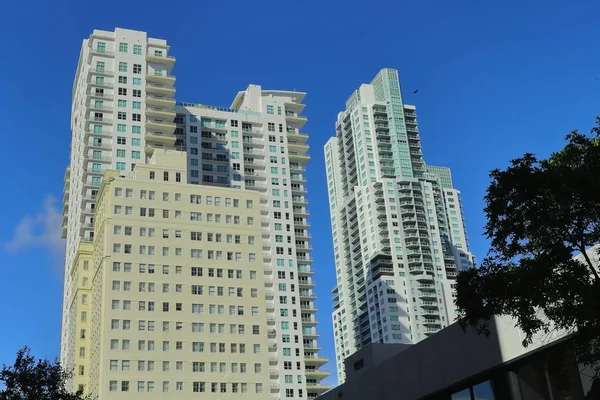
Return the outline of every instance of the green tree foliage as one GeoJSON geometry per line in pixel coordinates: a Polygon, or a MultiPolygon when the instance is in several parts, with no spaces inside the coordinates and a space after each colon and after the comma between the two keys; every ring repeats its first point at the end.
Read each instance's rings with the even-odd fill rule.
{"type": "Polygon", "coordinates": [[[485,232],[491,243],[491,248],[480,268],[461,272],[457,279],[457,303],[461,324],[474,327],[481,333],[488,333],[489,321],[495,315],[506,315],[515,318],[518,326],[526,333],[525,345],[531,343],[534,334],[565,330],[574,334],[573,349],[578,361],[590,365],[600,365],[600,282],[599,271],[586,253],[586,249],[600,242],[600,118],[589,136],[574,131],[566,136],[566,146],[546,159],[538,159],[534,154],[525,154],[520,158],[511,161],[510,166],[504,170],[494,169],[490,174],[491,182],[485,197],[487,222],[485,232]],[[572,259],[576,253],[583,253],[586,259],[582,262],[572,259]]]}
{"type": "Polygon", "coordinates": [[[4,365],[0,374],[0,381],[4,384],[5,388],[0,391],[0,400],[83,400],[81,393],[72,393],[64,387],[71,374],[65,371],[57,361],[51,362],[46,359],[40,359],[36,361],[29,348],[25,347],[17,352],[17,358],[13,366],[4,365]]]}

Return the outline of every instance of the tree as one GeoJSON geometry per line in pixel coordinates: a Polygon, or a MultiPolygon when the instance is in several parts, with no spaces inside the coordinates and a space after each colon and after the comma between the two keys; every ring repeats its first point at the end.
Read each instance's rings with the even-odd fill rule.
{"type": "Polygon", "coordinates": [[[600,279],[598,267],[590,259],[586,251],[591,246],[600,243],[600,117],[588,136],[574,131],[566,136],[566,146],[546,159],[540,159],[529,153],[512,161],[506,170],[496,169],[490,172],[491,181],[485,197],[487,222],[485,232],[492,245],[480,268],[461,272],[457,278],[457,303],[461,325],[474,327],[478,332],[489,334],[489,321],[495,315],[506,315],[515,318],[517,324],[526,334],[524,345],[530,344],[534,334],[562,330],[573,333],[572,350],[580,363],[595,366],[596,377],[600,372],[600,279]],[[572,259],[576,253],[584,253],[584,262],[572,259]]]}
{"type": "Polygon", "coordinates": [[[40,359],[36,361],[29,348],[25,347],[17,351],[17,357],[13,366],[4,365],[0,374],[0,382],[4,383],[5,389],[0,391],[0,400],[83,400],[81,393],[72,393],[65,388],[66,381],[73,375],[64,370],[58,361],[51,362],[46,359],[40,359]]]}

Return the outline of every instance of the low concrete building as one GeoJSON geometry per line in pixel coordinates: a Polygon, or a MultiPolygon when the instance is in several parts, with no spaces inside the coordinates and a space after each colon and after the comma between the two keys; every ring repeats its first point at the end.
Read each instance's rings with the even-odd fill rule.
{"type": "Polygon", "coordinates": [[[429,338],[414,345],[400,345],[373,343],[346,359],[347,382],[319,396],[320,400],[362,400],[366,399],[391,400],[583,400],[590,385],[582,376],[574,359],[568,352],[566,345],[571,338],[560,332],[535,337],[533,343],[526,347],[522,345],[525,334],[515,326],[514,320],[502,317],[491,321],[490,336],[480,335],[470,328],[465,331],[456,323],[429,338]],[[549,356],[560,357],[569,378],[568,389],[563,385],[558,385],[544,367],[549,356]]]}

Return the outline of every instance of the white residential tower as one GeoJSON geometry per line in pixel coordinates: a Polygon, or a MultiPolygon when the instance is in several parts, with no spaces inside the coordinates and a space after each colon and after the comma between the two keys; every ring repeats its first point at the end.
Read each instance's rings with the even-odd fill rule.
{"type": "Polygon", "coordinates": [[[338,382],[344,382],[344,359],[366,344],[374,342],[414,344],[448,325],[455,319],[453,286],[457,271],[473,267],[474,259],[468,248],[458,190],[453,187],[450,170],[443,167],[427,166],[423,159],[415,108],[403,103],[397,70],[383,68],[370,84],[362,84],[346,102],[346,110],[337,115],[336,135],[326,143],[325,152],[337,284],[334,288],[334,309],[333,316],[338,382]]]}

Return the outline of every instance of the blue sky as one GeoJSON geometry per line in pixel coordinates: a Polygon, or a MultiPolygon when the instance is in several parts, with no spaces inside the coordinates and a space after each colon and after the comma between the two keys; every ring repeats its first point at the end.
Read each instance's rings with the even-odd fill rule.
{"type": "Polygon", "coordinates": [[[252,82],[271,89],[294,89],[307,92],[306,101],[312,160],[308,167],[312,230],[323,353],[333,359],[329,291],[335,283],[322,146],[334,132],[334,121],[349,94],[363,82],[367,82],[383,67],[399,68],[405,103],[416,104],[426,163],[452,167],[455,184],[462,192],[471,248],[482,259],[488,246],[481,234],[484,223],[483,200],[490,168],[507,166],[508,160],[528,151],[543,155],[561,147],[564,135],[576,127],[587,132],[600,112],[600,25],[596,22],[600,11],[600,1],[512,0],[458,1],[438,0],[384,0],[374,3],[350,0],[179,2],[177,9],[162,1],[129,2],[106,0],[99,3],[77,1],[3,0],[0,15],[0,35],[4,38],[0,66],[3,78],[0,94],[3,143],[0,233],[0,297],[2,325],[0,363],[11,362],[17,349],[27,343],[38,356],[58,356],[60,323],[62,242],[58,237],[63,172],[69,160],[71,87],[82,41],[94,28],[112,30],[115,26],[148,31],[151,36],[168,39],[176,58],[177,100],[228,106],[236,93],[252,82]]]}

